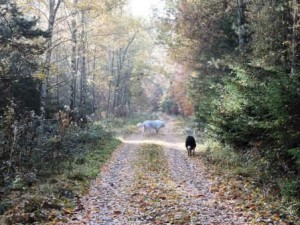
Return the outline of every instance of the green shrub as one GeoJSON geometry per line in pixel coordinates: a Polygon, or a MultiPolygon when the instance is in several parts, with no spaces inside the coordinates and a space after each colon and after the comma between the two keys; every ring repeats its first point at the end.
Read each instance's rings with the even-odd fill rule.
{"type": "Polygon", "coordinates": [[[26,183],[22,178],[20,175],[16,175],[16,176],[12,183],[12,188],[15,190],[21,190],[27,187],[26,183]]]}
{"type": "Polygon", "coordinates": [[[234,175],[237,175],[245,177],[252,177],[257,174],[257,171],[255,167],[251,165],[247,165],[249,166],[240,166],[234,169],[233,172],[234,175]]]}
{"type": "Polygon", "coordinates": [[[227,145],[223,145],[223,144],[217,141],[212,139],[208,139],[205,143],[200,146],[201,151],[203,152],[201,153],[206,160],[211,163],[219,165],[222,167],[230,168],[231,167],[235,167],[240,165],[240,159],[237,153],[233,152],[235,151],[227,145]]]}
{"type": "Polygon", "coordinates": [[[6,201],[0,201],[0,215],[3,215],[7,209],[8,207],[9,209],[9,203],[6,201]]]}
{"type": "Polygon", "coordinates": [[[297,165],[299,170],[300,170],[300,147],[296,147],[298,148],[295,148],[288,150],[288,152],[292,157],[295,161],[296,165],[297,165]]]}
{"type": "Polygon", "coordinates": [[[281,190],[281,194],[286,197],[289,198],[296,198],[300,199],[300,180],[289,180],[282,186],[281,190]]]}
{"type": "Polygon", "coordinates": [[[86,180],[88,177],[85,173],[84,171],[80,170],[81,171],[77,171],[73,173],[68,176],[68,179],[82,181],[86,180]]]}

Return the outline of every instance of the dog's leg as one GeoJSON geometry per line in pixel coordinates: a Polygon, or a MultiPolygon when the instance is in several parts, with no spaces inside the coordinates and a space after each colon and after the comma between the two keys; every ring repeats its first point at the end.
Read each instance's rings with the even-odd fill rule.
{"type": "Polygon", "coordinates": [[[142,136],[144,136],[146,130],[146,126],[144,124],[143,129],[142,136]]]}
{"type": "Polygon", "coordinates": [[[187,147],[188,155],[189,157],[191,154],[191,147],[189,146],[187,147]]]}

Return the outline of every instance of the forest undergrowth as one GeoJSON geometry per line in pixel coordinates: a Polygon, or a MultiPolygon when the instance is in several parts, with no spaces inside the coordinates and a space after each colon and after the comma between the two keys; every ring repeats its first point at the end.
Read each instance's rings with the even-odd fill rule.
{"type": "Polygon", "coordinates": [[[120,142],[108,133],[96,128],[100,125],[93,125],[84,132],[71,128],[68,134],[75,145],[70,145],[70,148],[79,148],[75,155],[71,153],[73,149],[69,149],[70,154],[68,159],[55,162],[54,170],[43,168],[42,174],[36,177],[34,182],[30,185],[24,181],[23,177],[16,176],[10,187],[5,186],[1,188],[0,209],[0,224],[41,224],[48,223],[71,213],[77,206],[77,199],[88,190],[90,182],[98,175],[100,168],[107,160],[120,142]],[[78,140],[83,143],[78,145],[78,140]]]}
{"type": "MultiPolygon", "coordinates": [[[[250,156],[241,155],[230,148],[221,144],[217,140],[205,139],[198,147],[198,155],[203,161],[207,167],[211,172],[215,184],[210,188],[223,201],[229,201],[232,199],[240,199],[240,206],[241,211],[248,211],[255,218],[262,218],[259,224],[265,224],[271,221],[298,221],[300,214],[300,201],[298,197],[289,195],[289,192],[298,192],[291,187],[289,190],[286,186],[287,179],[283,173],[273,168],[271,169],[266,167],[267,162],[261,159],[255,157],[255,151],[252,152],[250,156]]],[[[287,222],[283,224],[289,224],[287,222]]]]}
{"type": "MultiPolygon", "coordinates": [[[[43,142],[47,148],[51,148],[58,153],[60,159],[53,162],[48,160],[49,165],[44,165],[44,159],[37,161],[32,160],[38,164],[43,165],[39,170],[34,172],[34,178],[33,182],[28,182],[27,171],[16,175],[9,185],[2,185],[0,192],[0,224],[31,224],[35,223],[40,224],[55,223],[55,220],[64,221],[64,217],[74,212],[74,210],[80,210],[80,204],[77,199],[87,192],[91,181],[96,178],[102,165],[109,159],[112,153],[121,142],[116,137],[132,133],[136,128],[136,124],[144,120],[147,115],[140,115],[125,119],[120,118],[110,119],[104,119],[100,122],[95,122],[82,129],[76,126],[70,126],[58,136],[48,137],[44,140],[43,136],[37,139],[43,139],[43,142]]],[[[150,118],[157,118],[154,113],[150,118]]],[[[50,128],[56,131],[56,126],[50,128]]]]}
{"type": "MultiPolygon", "coordinates": [[[[211,188],[211,191],[215,192],[221,201],[230,201],[233,199],[240,199],[240,203],[239,207],[241,211],[249,211],[253,218],[261,218],[261,224],[265,224],[269,221],[292,221],[298,224],[300,213],[300,204],[299,191],[296,186],[289,185],[289,180],[293,178],[292,175],[288,178],[283,171],[276,167],[272,167],[269,161],[258,154],[258,149],[253,149],[245,154],[239,151],[235,151],[232,147],[223,144],[219,141],[202,132],[196,132],[196,138],[198,143],[196,156],[202,160],[210,172],[214,184],[211,188]]],[[[186,118],[178,117],[179,121],[178,126],[182,128],[183,126],[192,127],[196,125],[191,118],[186,118]]],[[[287,222],[283,224],[289,224],[287,222]]]]}

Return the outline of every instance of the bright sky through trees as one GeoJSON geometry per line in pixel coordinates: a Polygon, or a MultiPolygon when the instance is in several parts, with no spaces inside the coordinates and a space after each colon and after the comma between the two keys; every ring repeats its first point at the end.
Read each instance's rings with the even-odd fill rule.
{"type": "Polygon", "coordinates": [[[134,16],[146,17],[152,14],[152,9],[157,8],[161,8],[163,4],[161,0],[130,0],[129,6],[130,8],[130,10],[134,16]]]}

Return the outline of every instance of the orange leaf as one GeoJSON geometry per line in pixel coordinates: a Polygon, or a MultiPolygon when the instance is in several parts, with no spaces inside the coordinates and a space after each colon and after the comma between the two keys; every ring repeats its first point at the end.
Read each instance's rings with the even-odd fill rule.
{"type": "Polygon", "coordinates": [[[73,214],[74,213],[72,208],[65,208],[64,211],[66,214],[73,214]]]}

